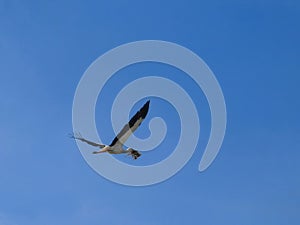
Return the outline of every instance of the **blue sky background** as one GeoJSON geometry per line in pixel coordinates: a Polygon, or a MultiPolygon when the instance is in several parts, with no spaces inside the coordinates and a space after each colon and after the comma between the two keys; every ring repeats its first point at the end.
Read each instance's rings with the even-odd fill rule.
{"type": "MultiPolygon", "coordinates": [[[[0,101],[1,105],[0,130],[0,225],[105,224],[116,225],[120,224],[141,225],[186,224],[279,225],[284,224],[295,225],[300,223],[300,168],[299,164],[300,150],[299,104],[300,2],[295,0],[231,1],[142,1],[53,1],[46,3],[35,1],[0,1],[0,101]],[[177,174],[165,182],[147,187],[127,187],[110,182],[95,173],[83,159],[74,141],[66,137],[72,129],[72,103],[75,89],[84,71],[97,57],[120,44],[145,39],[156,39],[174,42],[189,48],[203,58],[214,72],[223,90],[227,105],[228,121],[226,136],[220,153],[212,165],[202,174],[197,170],[209,133],[209,110],[204,96],[191,80],[174,76],[181,81],[182,86],[188,89],[194,100],[199,101],[198,108],[202,127],[200,140],[197,150],[188,164],[177,174]]],[[[179,119],[171,106],[159,99],[152,99],[148,121],[153,116],[160,115],[164,117],[166,113],[173,110],[172,115],[165,120],[171,128],[164,145],[164,149],[171,149],[178,136],[175,129],[179,119]]],[[[124,70],[122,79],[116,76],[111,79],[115,94],[122,84],[151,70],[171,76],[172,68],[148,64],[143,66],[131,67],[124,70]]],[[[97,103],[97,124],[108,130],[102,138],[110,142],[114,135],[106,116],[110,114],[101,108],[101,104],[111,104],[112,96],[108,90],[97,103]]],[[[143,160],[168,156],[168,152],[160,153],[143,154],[143,160]]],[[[143,125],[139,135],[148,135],[147,125],[143,125]]]]}

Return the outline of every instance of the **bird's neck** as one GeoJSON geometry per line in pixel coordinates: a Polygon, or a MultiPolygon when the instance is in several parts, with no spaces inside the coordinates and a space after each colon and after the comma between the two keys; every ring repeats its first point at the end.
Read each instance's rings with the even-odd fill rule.
{"type": "Polygon", "coordinates": [[[131,151],[131,149],[129,148],[123,151],[126,153],[127,153],[131,151]]]}

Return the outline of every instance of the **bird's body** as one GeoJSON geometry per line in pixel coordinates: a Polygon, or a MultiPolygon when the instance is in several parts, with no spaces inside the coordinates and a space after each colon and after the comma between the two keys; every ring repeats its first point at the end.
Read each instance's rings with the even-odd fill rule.
{"type": "MultiPolygon", "coordinates": [[[[127,150],[123,149],[123,147],[119,145],[120,146],[113,146],[113,147],[106,145],[108,146],[105,146],[102,150],[103,152],[107,152],[111,154],[119,154],[126,153],[126,151],[127,150]]],[[[94,152],[95,154],[99,152],[94,152]]]]}
{"type": "Polygon", "coordinates": [[[79,140],[96,147],[99,147],[101,150],[93,152],[95,154],[104,153],[106,152],[110,154],[126,154],[130,155],[135,159],[136,159],[141,156],[141,153],[131,148],[129,148],[125,150],[123,147],[124,143],[129,137],[140,125],[145,118],[147,114],[149,109],[149,105],[150,101],[147,101],[139,111],[135,114],[114,139],[110,145],[106,145],[95,143],[91,141],[85,139],[79,135],[73,135],[72,137],[75,139],[79,140]]]}

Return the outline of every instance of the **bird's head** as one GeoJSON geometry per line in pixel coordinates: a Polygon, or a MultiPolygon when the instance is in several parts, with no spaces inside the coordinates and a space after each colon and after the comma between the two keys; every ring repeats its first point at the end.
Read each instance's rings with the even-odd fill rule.
{"type": "Polygon", "coordinates": [[[141,153],[136,150],[132,148],[128,148],[127,150],[129,155],[130,155],[134,158],[132,159],[136,159],[141,156],[141,153]]]}

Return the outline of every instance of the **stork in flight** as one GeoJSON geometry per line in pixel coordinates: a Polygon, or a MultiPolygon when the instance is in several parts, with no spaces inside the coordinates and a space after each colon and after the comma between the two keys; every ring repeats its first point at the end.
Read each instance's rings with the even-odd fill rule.
{"type": "Polygon", "coordinates": [[[114,139],[111,143],[110,145],[106,145],[92,142],[83,138],[80,134],[75,135],[75,134],[71,136],[73,138],[81,141],[93,146],[98,147],[102,150],[96,151],[94,151],[93,154],[105,153],[106,152],[110,154],[120,154],[127,153],[127,155],[131,155],[134,159],[136,159],[141,156],[141,153],[131,148],[126,149],[123,149],[123,145],[129,137],[140,125],[145,118],[148,112],[149,108],[150,100],[148,100],[143,106],[130,120],[122,129],[119,133],[114,139]]]}

